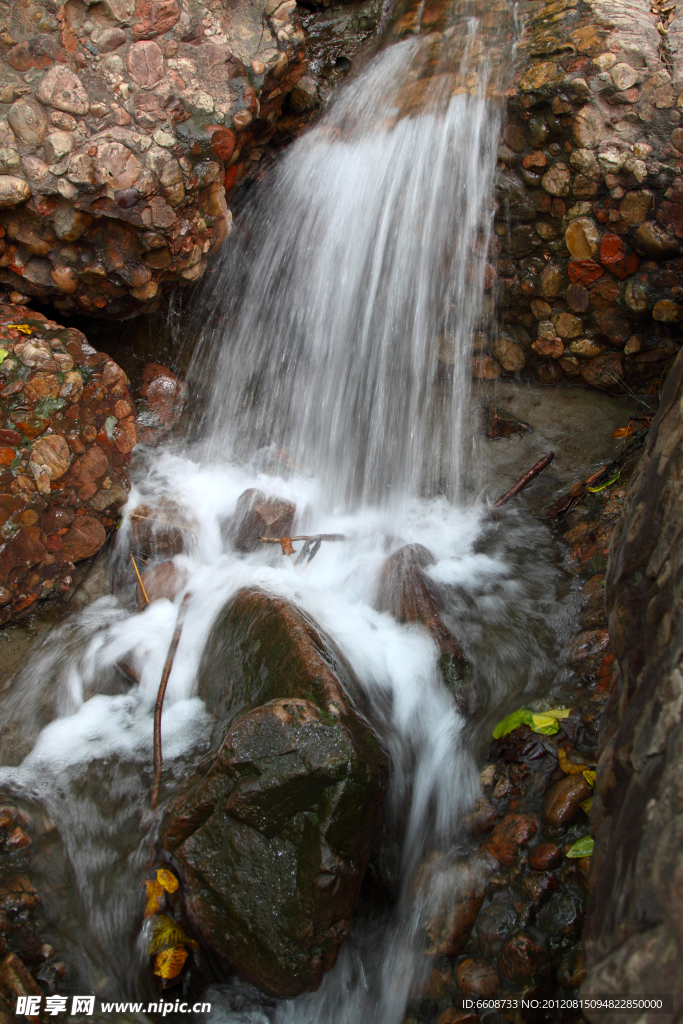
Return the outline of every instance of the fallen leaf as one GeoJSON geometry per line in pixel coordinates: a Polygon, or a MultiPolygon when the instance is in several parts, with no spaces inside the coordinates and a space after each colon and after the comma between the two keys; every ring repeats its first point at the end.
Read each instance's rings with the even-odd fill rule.
{"type": "Polygon", "coordinates": [[[587,764],[571,762],[569,759],[565,749],[561,747],[558,750],[558,763],[560,768],[565,774],[572,775],[584,774],[588,768],[587,764]]]}
{"type": "Polygon", "coordinates": [[[0,347],[0,365],[5,359],[9,353],[7,349],[5,348],[0,347]]]}
{"type": "Polygon", "coordinates": [[[154,967],[154,974],[166,980],[170,980],[175,978],[180,974],[188,955],[187,951],[183,945],[179,945],[160,952],[155,956],[154,967]]]}
{"type": "Polygon", "coordinates": [[[157,913],[160,907],[164,892],[163,888],[156,879],[151,881],[146,881],[145,884],[147,895],[147,904],[144,913],[144,917],[150,917],[157,913]]]}
{"type": "Polygon", "coordinates": [[[567,852],[566,856],[573,859],[586,857],[592,855],[594,847],[594,838],[588,835],[575,842],[567,852]]]}
{"type": "Polygon", "coordinates": [[[152,936],[149,949],[149,955],[153,956],[160,952],[184,944],[189,944],[189,940],[183,928],[166,915],[158,915],[155,919],[152,926],[152,936]]]}
{"type": "Polygon", "coordinates": [[[617,428],[613,433],[613,438],[624,438],[630,436],[633,432],[634,428],[631,422],[627,427],[617,428]]]}
{"type": "Polygon", "coordinates": [[[603,490],[607,487],[616,482],[620,477],[620,469],[618,469],[614,475],[610,479],[603,483],[598,486],[588,488],[589,492],[593,493],[597,493],[603,490]]]}
{"type": "Polygon", "coordinates": [[[553,735],[559,731],[559,719],[565,719],[570,713],[570,709],[562,708],[550,708],[540,712],[536,712],[526,709],[521,709],[508,716],[497,724],[493,731],[493,737],[498,740],[526,723],[534,732],[545,735],[553,735]]]}
{"type": "Polygon", "coordinates": [[[6,329],[15,329],[27,335],[31,335],[33,330],[29,325],[11,324],[6,325],[6,329]]]}
{"type": "Polygon", "coordinates": [[[585,769],[582,774],[590,786],[594,788],[596,777],[596,772],[593,770],[585,769]]]}
{"type": "Polygon", "coordinates": [[[178,888],[179,884],[177,879],[171,871],[167,869],[157,869],[156,875],[157,877],[157,881],[167,892],[174,893],[178,888]]]}
{"type": "Polygon", "coordinates": [[[588,815],[592,806],[593,800],[592,796],[584,800],[579,805],[584,811],[588,815]]]}
{"type": "Polygon", "coordinates": [[[280,541],[283,555],[289,556],[295,553],[292,543],[291,538],[287,537],[283,537],[280,541]]]}

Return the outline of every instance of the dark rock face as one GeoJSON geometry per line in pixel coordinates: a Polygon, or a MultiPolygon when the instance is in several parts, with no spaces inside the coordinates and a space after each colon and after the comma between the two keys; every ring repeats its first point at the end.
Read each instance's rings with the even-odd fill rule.
{"type": "Polygon", "coordinates": [[[355,685],[349,670],[329,640],[299,611],[285,601],[255,590],[239,592],[222,614],[210,638],[200,672],[199,692],[217,721],[213,738],[220,743],[182,787],[168,812],[162,839],[182,877],[187,915],[207,947],[243,977],[280,998],[318,987],[324,972],[332,967],[345,937],[367,863],[386,780],[386,758],[372,730],[349,701],[355,685]]]}
{"type": "Polygon", "coordinates": [[[681,592],[683,545],[683,356],[679,355],[663,390],[661,407],[652,427],[611,546],[606,593],[609,629],[621,669],[618,693],[602,733],[592,820],[596,843],[591,873],[592,897],[584,937],[588,974],[585,991],[624,994],[649,991],[674,994],[674,1017],[683,1007],[683,978],[680,967],[683,957],[683,863],[682,842],[683,800],[680,783],[683,760],[683,734],[681,728],[681,665],[683,658],[683,606],[681,592]]]}

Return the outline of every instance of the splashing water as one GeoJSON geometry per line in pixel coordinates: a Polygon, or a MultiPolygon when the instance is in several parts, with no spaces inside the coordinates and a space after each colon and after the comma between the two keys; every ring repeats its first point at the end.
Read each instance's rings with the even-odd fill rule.
{"type": "MultiPolygon", "coordinates": [[[[375,725],[390,754],[393,771],[386,817],[401,838],[398,896],[392,911],[360,909],[351,937],[318,992],[276,1005],[236,982],[211,993],[217,1024],[398,1024],[426,972],[424,925],[448,882],[451,897],[480,868],[459,828],[478,793],[477,750],[495,709],[522,692],[550,691],[562,682],[558,653],[571,628],[572,595],[545,532],[511,515],[504,532],[482,528],[480,509],[457,507],[474,446],[468,420],[470,339],[485,313],[492,188],[500,111],[491,99],[491,69],[475,19],[468,19],[435,57],[433,40],[411,39],[383,51],[342,93],[318,126],[294,145],[245,212],[220,266],[200,294],[201,333],[193,370],[196,380],[209,381],[196,444],[139,458],[129,507],[171,498],[191,519],[192,541],[175,563],[187,572],[191,601],[167,690],[164,714],[165,796],[169,797],[208,744],[209,718],[195,693],[197,668],[209,631],[222,607],[242,586],[258,586],[292,601],[319,623],[346,656],[375,708],[375,725]],[[387,555],[404,543],[423,543],[436,559],[429,572],[447,597],[451,624],[473,666],[477,723],[466,723],[437,670],[438,647],[420,627],[400,624],[373,607],[378,572],[387,555]],[[325,545],[304,571],[268,547],[245,557],[222,540],[222,528],[248,486],[297,504],[299,529],[346,535],[346,542],[325,545]],[[432,883],[414,887],[415,873],[432,857],[432,883]],[[290,470],[285,476],[263,471],[268,462],[282,467],[284,448],[290,470]]],[[[151,783],[152,708],[178,608],[164,599],[133,615],[116,596],[101,599],[53,634],[18,677],[3,710],[13,732],[32,747],[18,767],[1,769],[0,780],[43,821],[45,836],[60,836],[60,885],[45,866],[44,906],[58,948],[67,948],[74,989],[118,999],[152,995],[142,947],[131,938],[140,928],[139,876],[154,837],[154,822],[146,817],[151,783]],[[37,703],[49,695],[51,722],[31,736],[37,703]],[[121,680],[122,661],[138,675],[133,688],[121,680]]],[[[118,547],[126,551],[126,520],[118,547]]]]}

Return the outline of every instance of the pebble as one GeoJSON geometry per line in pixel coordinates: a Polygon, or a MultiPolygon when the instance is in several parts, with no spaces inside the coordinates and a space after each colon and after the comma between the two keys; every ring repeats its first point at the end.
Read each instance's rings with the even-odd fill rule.
{"type": "Polygon", "coordinates": [[[543,801],[542,814],[542,821],[546,825],[563,827],[571,823],[580,811],[580,803],[591,795],[592,788],[582,775],[570,775],[557,782],[547,791],[543,801]]]}

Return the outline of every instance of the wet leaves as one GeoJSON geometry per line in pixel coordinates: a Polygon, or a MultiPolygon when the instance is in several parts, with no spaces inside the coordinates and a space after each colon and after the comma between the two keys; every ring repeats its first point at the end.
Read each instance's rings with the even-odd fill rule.
{"type": "Polygon", "coordinates": [[[183,945],[179,945],[163,951],[155,956],[154,967],[154,974],[159,977],[165,980],[171,980],[177,977],[181,971],[189,954],[183,945]]]}
{"type": "Polygon", "coordinates": [[[521,709],[513,713],[502,720],[496,725],[493,731],[493,739],[499,739],[507,735],[514,730],[524,725],[528,725],[532,731],[545,735],[553,735],[559,731],[559,720],[567,718],[570,713],[570,709],[562,708],[550,708],[543,711],[536,712],[526,709],[521,709]]]}
{"type": "Polygon", "coordinates": [[[575,842],[566,853],[567,858],[575,859],[592,856],[594,846],[594,838],[588,835],[575,842]]]}

